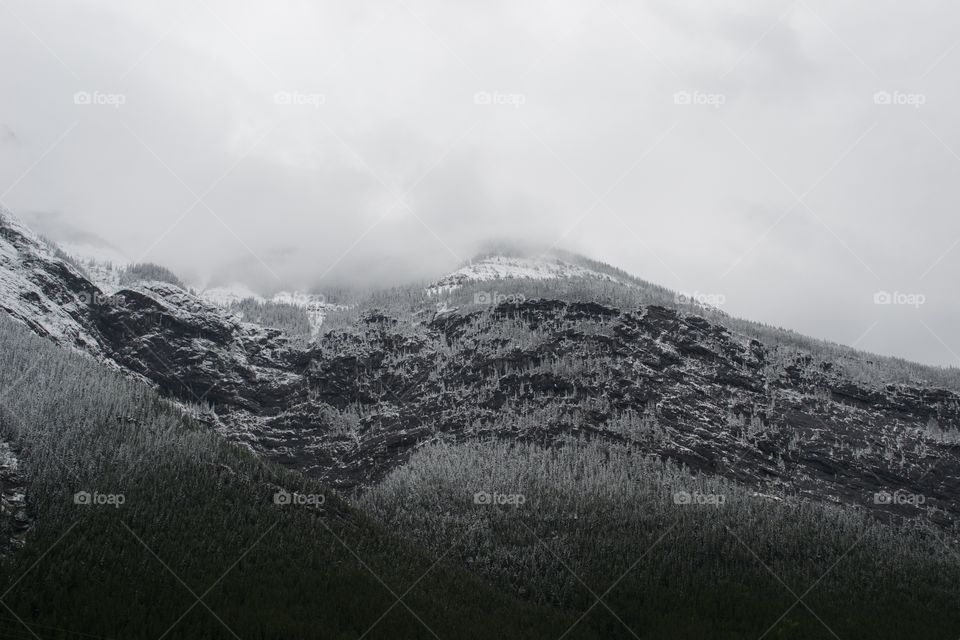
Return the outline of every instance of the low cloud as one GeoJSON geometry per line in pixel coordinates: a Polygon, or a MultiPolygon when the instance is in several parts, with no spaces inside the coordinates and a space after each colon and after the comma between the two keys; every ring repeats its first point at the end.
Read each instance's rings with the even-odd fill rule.
{"type": "Polygon", "coordinates": [[[493,3],[375,2],[359,5],[229,2],[63,3],[9,2],[0,29],[0,54],[10,61],[0,96],[5,122],[0,128],[0,200],[22,215],[56,210],[57,216],[34,216],[47,234],[101,241],[137,259],[161,262],[199,283],[237,279],[262,289],[429,279],[469,257],[489,238],[510,238],[577,250],[678,290],[722,292],[732,313],[874,350],[941,364],[957,364],[960,344],[952,334],[960,304],[954,292],[960,222],[954,212],[960,129],[955,119],[960,51],[953,48],[960,9],[931,3],[878,9],[874,3],[673,3],[575,2],[493,3]],[[921,309],[876,308],[871,297],[877,290],[922,292],[928,301],[921,309]]]}

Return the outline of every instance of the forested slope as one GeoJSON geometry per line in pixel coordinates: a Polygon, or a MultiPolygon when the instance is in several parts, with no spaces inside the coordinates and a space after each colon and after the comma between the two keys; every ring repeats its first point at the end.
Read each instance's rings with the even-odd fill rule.
{"type": "MultiPolygon", "coordinates": [[[[33,523],[20,550],[6,555],[0,570],[0,638],[232,638],[352,638],[434,638],[498,638],[559,637],[574,618],[522,603],[485,586],[480,580],[418,551],[314,484],[293,473],[268,464],[185,418],[181,410],[139,383],[106,370],[89,358],[62,350],[5,317],[0,319],[0,435],[19,457],[33,523]],[[275,495],[283,490],[307,503],[275,504],[275,495]]],[[[583,628],[576,637],[594,637],[583,628]]]]}
{"type": "Polygon", "coordinates": [[[551,448],[484,439],[456,445],[438,444],[426,447],[361,499],[360,505],[387,525],[436,550],[443,550],[508,591],[524,594],[528,599],[584,612],[581,625],[598,629],[609,638],[701,638],[888,639],[915,638],[955,640],[960,631],[960,556],[956,530],[946,535],[930,528],[881,525],[862,510],[760,494],[722,478],[699,474],[632,448],[575,440],[551,448]],[[477,494],[481,505],[461,498],[477,494]]]}

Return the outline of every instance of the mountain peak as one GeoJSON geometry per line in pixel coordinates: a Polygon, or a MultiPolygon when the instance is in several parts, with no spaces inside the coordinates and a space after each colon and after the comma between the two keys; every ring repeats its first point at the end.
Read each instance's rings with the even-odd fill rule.
{"type": "Polygon", "coordinates": [[[433,292],[451,290],[459,287],[468,282],[499,280],[552,280],[572,278],[592,278],[621,284],[625,282],[606,270],[600,263],[594,263],[581,256],[553,249],[538,252],[534,251],[502,250],[479,254],[455,270],[436,281],[429,289],[433,292]]]}
{"type": "Polygon", "coordinates": [[[0,309],[24,323],[41,336],[47,336],[59,343],[70,345],[96,353],[99,349],[96,337],[88,319],[88,306],[101,292],[52,245],[33,232],[7,209],[0,207],[0,309]]]}
{"type": "Polygon", "coordinates": [[[9,232],[13,232],[21,236],[27,240],[40,244],[44,244],[39,236],[8,209],[0,205],[0,230],[8,231],[4,235],[9,237],[9,232]]]}

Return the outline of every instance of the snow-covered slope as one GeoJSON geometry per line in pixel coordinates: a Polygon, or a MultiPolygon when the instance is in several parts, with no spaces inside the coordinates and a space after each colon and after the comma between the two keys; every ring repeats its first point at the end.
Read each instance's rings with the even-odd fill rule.
{"type": "Polygon", "coordinates": [[[81,265],[86,275],[107,295],[113,295],[120,287],[120,276],[130,263],[129,259],[117,249],[102,246],[83,243],[57,242],[58,247],[81,265]]]}
{"type": "Polygon", "coordinates": [[[103,296],[103,292],[75,267],[57,256],[52,248],[24,225],[8,211],[0,207],[0,308],[30,327],[38,334],[49,337],[59,343],[96,353],[100,351],[96,333],[89,320],[89,308],[103,296]]]}
{"type": "Polygon", "coordinates": [[[592,278],[613,282],[620,282],[617,278],[601,272],[574,264],[556,257],[547,256],[530,258],[494,255],[475,260],[440,279],[428,289],[432,293],[440,293],[458,288],[467,282],[514,279],[548,280],[570,278],[592,278]]]}
{"type": "Polygon", "coordinates": [[[312,294],[301,292],[291,292],[281,291],[272,297],[272,302],[287,304],[304,309],[310,324],[312,337],[316,337],[319,333],[328,311],[332,309],[345,309],[344,305],[328,303],[324,294],[312,294]]]}
{"type": "Polygon", "coordinates": [[[57,241],[59,248],[67,254],[84,263],[91,262],[111,264],[118,268],[126,266],[132,261],[121,251],[112,247],[85,243],[57,241]]]}
{"type": "MultiPolygon", "coordinates": [[[[231,374],[237,387],[251,384],[252,380],[262,378],[268,386],[282,386],[291,375],[286,364],[281,368],[273,361],[287,352],[286,339],[276,330],[241,321],[238,314],[207,302],[173,284],[145,281],[117,287],[118,281],[107,291],[97,285],[57,249],[35,234],[8,211],[0,209],[0,309],[29,327],[36,333],[66,347],[75,348],[149,378],[155,368],[176,380],[179,374],[174,364],[183,356],[194,366],[201,366],[213,383],[219,370],[226,379],[231,374]]],[[[203,389],[194,391],[201,398],[203,389]]]]}
{"type": "MultiPolygon", "coordinates": [[[[82,348],[130,373],[143,377],[180,402],[204,406],[215,428],[260,453],[309,474],[349,487],[370,482],[408,459],[415,447],[439,437],[537,438],[550,443],[584,436],[624,444],[748,485],[769,495],[803,495],[887,512],[886,506],[867,498],[879,491],[902,491],[929,498],[928,509],[953,528],[960,514],[960,450],[956,445],[960,413],[960,394],[945,389],[889,384],[875,378],[854,378],[832,352],[765,344],[702,316],[651,302],[624,304],[550,298],[552,286],[540,286],[538,299],[515,299],[458,313],[436,298],[441,312],[431,318],[409,313],[404,302],[359,312],[349,331],[329,331],[311,344],[289,339],[281,330],[242,321],[238,314],[211,304],[171,283],[138,282],[109,296],[5,211],[0,216],[0,306],[37,332],[65,346],[82,348]]],[[[583,258],[494,256],[479,259],[439,281],[436,287],[467,288],[472,281],[590,279],[598,290],[618,281],[639,291],[643,282],[583,258]]],[[[320,312],[330,307],[321,297],[287,293],[271,298],[320,312]]]]}
{"type": "Polygon", "coordinates": [[[584,279],[619,285],[632,290],[645,304],[659,304],[687,312],[724,316],[728,315],[718,306],[722,303],[722,296],[675,291],[638,279],[619,269],[578,255],[554,249],[538,255],[534,251],[527,254],[491,254],[478,257],[436,281],[425,290],[429,296],[440,296],[457,290],[469,283],[507,281],[555,281],[565,279],[584,279]]]}
{"type": "Polygon", "coordinates": [[[304,310],[310,323],[312,335],[317,336],[327,313],[331,309],[345,308],[342,305],[327,303],[325,295],[295,291],[281,291],[269,297],[262,296],[243,284],[235,283],[230,285],[198,289],[198,294],[200,298],[209,303],[224,308],[228,308],[232,305],[247,300],[253,300],[262,304],[267,302],[290,305],[304,310]]]}
{"type": "MultiPolygon", "coordinates": [[[[314,336],[318,335],[329,308],[342,308],[342,305],[328,304],[324,295],[299,292],[281,291],[269,297],[264,297],[243,283],[230,283],[232,284],[211,287],[199,286],[190,287],[200,299],[208,304],[221,309],[230,309],[232,305],[247,300],[253,300],[261,304],[269,302],[289,305],[303,309],[306,314],[314,336]]],[[[130,261],[117,250],[89,245],[62,243],[58,247],[81,265],[86,276],[106,295],[113,295],[122,288],[121,278],[130,261]]]]}
{"type": "Polygon", "coordinates": [[[121,276],[127,265],[118,263],[106,262],[101,262],[93,260],[79,261],[85,272],[96,285],[108,295],[115,293],[121,286],[120,282],[121,276]]]}
{"type": "Polygon", "coordinates": [[[205,288],[196,288],[199,297],[208,303],[214,305],[221,307],[228,307],[232,304],[240,302],[244,300],[251,299],[261,303],[265,301],[265,298],[243,284],[236,283],[230,285],[205,288]]]}

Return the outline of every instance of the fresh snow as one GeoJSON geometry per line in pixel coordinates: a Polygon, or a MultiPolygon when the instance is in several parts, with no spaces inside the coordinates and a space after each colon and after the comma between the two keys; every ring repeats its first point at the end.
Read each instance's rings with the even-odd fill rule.
{"type": "Polygon", "coordinates": [[[549,280],[571,278],[593,278],[613,282],[620,282],[615,278],[606,274],[570,263],[557,258],[524,258],[496,255],[474,261],[447,275],[428,288],[428,293],[435,294],[460,288],[465,282],[487,281],[509,279],[549,280]]]}
{"type": "Polygon", "coordinates": [[[57,242],[57,246],[63,251],[83,264],[92,261],[98,263],[108,263],[120,268],[127,266],[131,263],[130,259],[122,252],[115,248],[108,246],[96,245],[87,243],[57,242]]]}
{"type": "Polygon", "coordinates": [[[86,273],[95,284],[107,295],[112,295],[120,289],[120,282],[121,276],[127,265],[108,262],[100,262],[92,260],[86,261],[81,260],[80,263],[86,273]]]}
{"type": "MultiPolygon", "coordinates": [[[[328,310],[344,307],[327,303],[324,295],[299,292],[281,291],[270,297],[264,297],[242,283],[232,283],[227,285],[211,287],[195,286],[191,288],[201,300],[216,307],[227,309],[236,303],[250,299],[260,303],[270,302],[287,304],[304,309],[307,315],[313,337],[318,335],[328,310]]],[[[66,253],[79,262],[92,281],[107,295],[112,295],[120,289],[120,278],[124,270],[131,263],[121,252],[108,247],[98,247],[87,244],[61,244],[57,245],[66,253]]]]}
{"type": "MultiPolygon", "coordinates": [[[[90,303],[78,296],[75,300],[50,299],[51,294],[55,297],[65,292],[59,291],[49,293],[52,277],[45,269],[49,265],[59,263],[63,269],[74,272],[78,280],[83,277],[74,267],[58,258],[50,247],[8,211],[0,206],[0,269],[0,309],[7,311],[11,316],[27,324],[41,335],[48,335],[56,341],[78,348],[82,346],[96,352],[99,348],[97,342],[76,319],[84,315],[83,307],[90,303]]],[[[100,294],[91,283],[91,290],[82,294],[92,296],[100,294]]]]}
{"type": "Polygon", "coordinates": [[[281,291],[267,298],[258,294],[243,284],[235,283],[230,285],[203,289],[199,290],[198,295],[206,302],[225,308],[247,299],[252,299],[259,303],[271,302],[279,304],[287,304],[305,310],[311,327],[312,336],[318,335],[325,317],[329,310],[347,308],[342,305],[327,303],[325,295],[300,292],[281,291]]]}
{"type": "Polygon", "coordinates": [[[197,295],[205,301],[216,306],[223,307],[228,307],[233,304],[248,299],[253,299],[260,303],[266,302],[264,298],[245,285],[236,283],[231,285],[207,288],[196,288],[197,295]]]}
{"type": "Polygon", "coordinates": [[[129,259],[120,251],[110,247],[80,243],[58,242],[57,246],[65,253],[77,261],[92,281],[107,295],[111,295],[120,289],[120,278],[123,272],[130,263],[129,259]]]}

